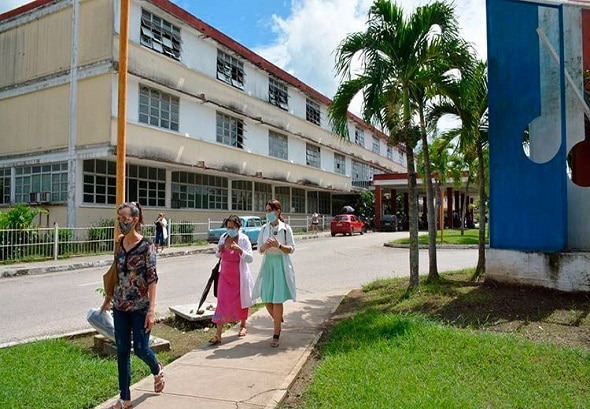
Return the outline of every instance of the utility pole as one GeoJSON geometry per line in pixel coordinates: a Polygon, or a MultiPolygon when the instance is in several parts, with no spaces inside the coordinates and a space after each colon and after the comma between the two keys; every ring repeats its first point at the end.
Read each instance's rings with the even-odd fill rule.
{"type": "Polygon", "coordinates": [[[121,0],[120,19],[119,47],[118,78],[118,110],[117,133],[117,146],[116,150],[117,154],[116,193],[116,205],[118,206],[125,201],[126,159],[126,121],[127,103],[126,99],[127,89],[128,51],[129,13],[130,4],[130,0],[121,0]]]}

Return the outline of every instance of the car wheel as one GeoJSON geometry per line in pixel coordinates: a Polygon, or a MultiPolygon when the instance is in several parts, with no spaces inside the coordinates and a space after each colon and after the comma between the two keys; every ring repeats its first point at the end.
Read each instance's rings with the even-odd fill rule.
{"type": "Polygon", "coordinates": [[[335,233],[332,232],[331,235],[333,237],[335,237],[335,233]]]}
{"type": "Polygon", "coordinates": [[[361,228],[360,233],[360,235],[363,235],[365,231],[364,232],[365,229],[363,228],[365,227],[361,228]]]}
{"type": "Polygon", "coordinates": [[[352,227],[350,227],[350,233],[349,231],[350,236],[353,236],[354,234],[354,228],[352,227]]]}

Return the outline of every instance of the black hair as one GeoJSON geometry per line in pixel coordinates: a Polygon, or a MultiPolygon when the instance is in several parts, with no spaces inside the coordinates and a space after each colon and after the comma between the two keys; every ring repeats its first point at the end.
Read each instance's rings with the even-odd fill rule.
{"type": "Polygon", "coordinates": [[[228,222],[232,222],[239,227],[240,229],[242,225],[242,221],[240,217],[234,214],[233,214],[224,220],[223,226],[227,227],[228,222]]]}

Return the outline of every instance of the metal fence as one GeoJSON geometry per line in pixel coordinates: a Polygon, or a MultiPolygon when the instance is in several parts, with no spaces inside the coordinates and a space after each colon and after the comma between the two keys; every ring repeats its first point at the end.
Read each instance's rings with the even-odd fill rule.
{"type": "MultiPolygon", "coordinates": [[[[113,251],[114,235],[114,226],[97,226],[68,228],[60,227],[56,224],[53,228],[0,229],[0,262],[13,262],[52,259],[82,255],[107,253],[113,251]]],[[[210,219],[206,222],[190,222],[186,221],[174,222],[168,218],[168,228],[167,246],[186,246],[206,241],[209,229],[219,227],[223,222],[210,219]]],[[[288,217],[286,221],[290,224],[295,233],[306,233],[311,231],[311,217],[288,217]]],[[[142,230],[143,235],[153,239],[155,235],[155,225],[145,225],[142,230]]],[[[319,230],[323,231],[329,223],[325,217],[320,217],[319,230]]]]}

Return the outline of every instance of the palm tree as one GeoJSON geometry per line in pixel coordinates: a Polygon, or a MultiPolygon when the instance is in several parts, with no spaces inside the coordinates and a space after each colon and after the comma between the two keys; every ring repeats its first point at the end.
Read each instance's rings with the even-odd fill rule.
{"type": "Polygon", "coordinates": [[[456,139],[460,151],[467,157],[471,155],[477,158],[477,172],[479,196],[481,204],[479,208],[479,248],[478,261],[474,278],[485,274],[485,218],[487,197],[486,192],[486,171],[485,150],[487,146],[487,130],[481,124],[486,115],[487,109],[487,66],[485,62],[474,60],[473,66],[468,69],[461,70],[460,78],[449,78],[440,89],[442,96],[438,102],[434,103],[428,113],[427,118],[434,123],[444,115],[451,115],[460,119],[462,126],[447,131],[445,137],[449,140],[456,139]]]}
{"type": "Polygon", "coordinates": [[[447,48],[447,37],[455,39],[457,28],[452,6],[439,1],[416,9],[407,19],[401,7],[388,0],[376,0],[369,11],[366,31],[353,33],[347,36],[336,50],[336,70],[343,79],[329,108],[329,115],[334,127],[334,131],[343,137],[348,138],[347,113],[353,97],[361,92],[363,99],[362,116],[365,121],[379,126],[389,134],[390,144],[404,143],[406,148],[409,198],[410,258],[410,288],[418,287],[419,283],[418,262],[418,212],[414,150],[423,133],[421,124],[415,122],[424,105],[426,90],[432,86],[433,78],[428,67],[437,67],[449,54],[447,48]],[[360,75],[352,76],[352,64],[359,56],[363,64],[360,75]]]}

